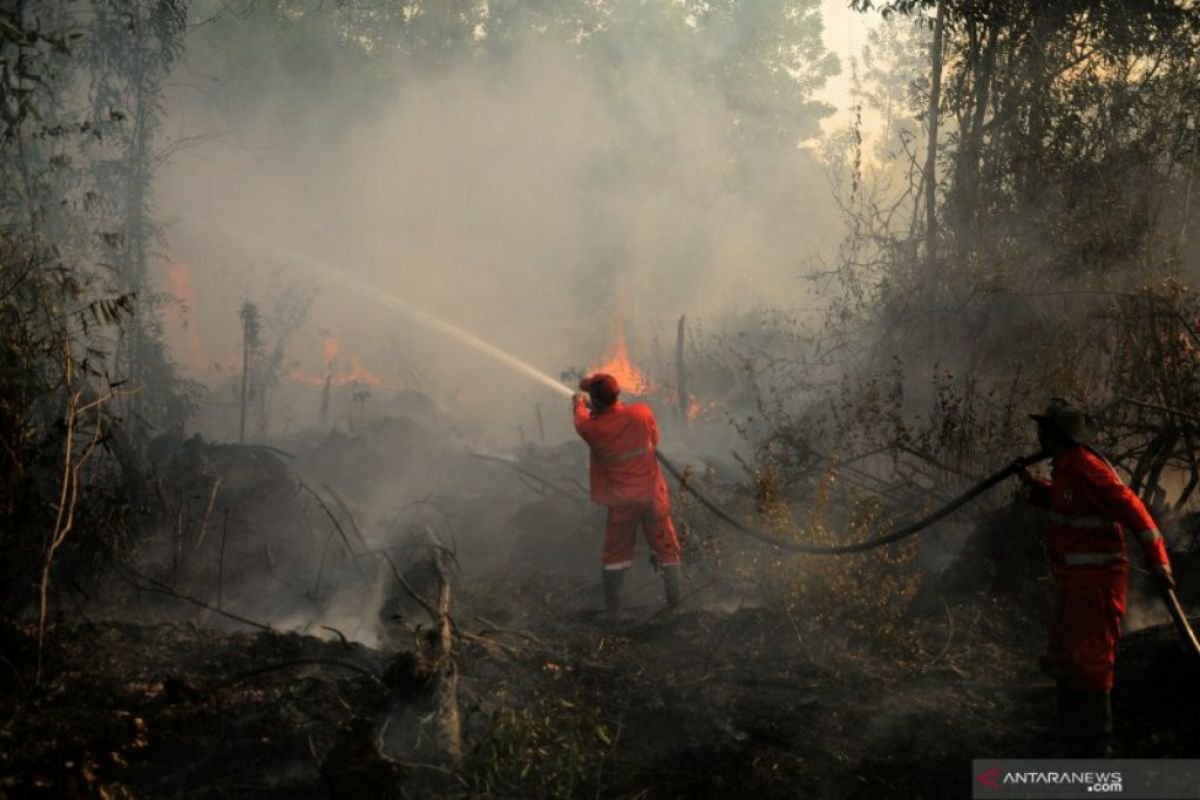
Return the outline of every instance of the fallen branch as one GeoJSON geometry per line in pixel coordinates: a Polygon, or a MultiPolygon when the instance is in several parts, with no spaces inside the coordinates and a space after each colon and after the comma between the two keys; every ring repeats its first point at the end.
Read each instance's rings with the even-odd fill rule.
{"type": "MultiPolygon", "coordinates": [[[[310,487],[302,481],[299,481],[299,486],[309,492],[318,502],[332,523],[342,539],[348,552],[351,556],[357,570],[364,581],[368,578],[355,557],[357,552],[345,532],[336,516],[332,512],[322,497],[310,487]]],[[[351,524],[356,524],[351,516],[351,524]]]]}
{"type": "Polygon", "coordinates": [[[454,628],[450,613],[451,603],[451,584],[442,552],[433,549],[433,563],[436,570],[439,583],[436,624],[437,628],[436,672],[438,677],[434,694],[439,746],[442,752],[452,765],[457,767],[462,761],[461,719],[457,696],[458,674],[453,651],[454,628]]]}
{"type": "Polygon", "coordinates": [[[62,475],[54,529],[45,550],[39,585],[39,604],[35,684],[40,685],[42,681],[44,649],[50,575],[55,555],[73,528],[78,501],[81,469],[95,451],[101,440],[102,424],[101,406],[117,395],[113,389],[81,405],[83,390],[73,390],[74,363],[69,351],[64,355],[63,366],[64,385],[68,387],[67,407],[65,415],[65,437],[62,475]],[[96,409],[96,417],[92,436],[81,454],[75,459],[74,442],[79,416],[96,409]]]}
{"type": "Polygon", "coordinates": [[[634,626],[632,630],[641,630],[660,617],[672,612],[676,611],[686,602],[690,599],[716,585],[721,581],[717,578],[682,596],[675,605],[667,605],[646,619],[634,626]]]}
{"type": "Polygon", "coordinates": [[[523,638],[545,649],[550,649],[547,645],[535,636],[527,632],[513,629],[504,628],[481,616],[475,616],[476,620],[488,626],[489,630],[501,634],[523,638]]]}
{"type": "Polygon", "coordinates": [[[477,459],[506,465],[521,475],[536,482],[561,495],[573,499],[577,499],[573,495],[551,481],[523,467],[512,460],[470,451],[469,456],[477,459]]]}
{"type": "Polygon", "coordinates": [[[367,669],[349,662],[334,659],[316,658],[303,658],[276,663],[244,672],[212,686],[210,690],[215,691],[233,686],[251,678],[272,672],[296,667],[311,666],[330,666],[355,672],[370,679],[378,685],[383,686],[382,682],[374,673],[367,669]]]}
{"type": "Polygon", "coordinates": [[[394,510],[392,513],[398,516],[413,508],[420,506],[428,506],[437,511],[445,523],[452,544],[457,540],[453,523],[449,515],[440,504],[430,499],[431,494],[423,498],[418,499],[408,503],[394,510]]]}
{"type": "Polygon", "coordinates": [[[474,643],[487,652],[490,657],[495,657],[497,651],[501,654],[515,659],[522,655],[521,651],[511,646],[482,635],[469,633],[455,628],[455,635],[464,641],[474,643]]]}
{"type": "Polygon", "coordinates": [[[1193,422],[1200,423],[1200,416],[1185,412],[1166,406],[1128,398],[1121,398],[1121,402],[1148,410],[1158,411],[1164,413],[1186,420],[1193,422]]]}
{"type": "Polygon", "coordinates": [[[218,493],[220,487],[223,481],[223,477],[217,477],[215,481],[205,510],[197,539],[192,552],[198,552],[205,538],[208,526],[218,493]]]}
{"type": "Polygon", "coordinates": [[[358,525],[355,517],[339,494],[327,483],[323,483],[322,486],[332,497],[340,510],[350,522],[351,528],[361,548],[365,549],[369,546],[361,530],[358,525]]]}
{"type": "Polygon", "coordinates": [[[349,647],[350,643],[345,634],[335,627],[324,625],[320,625],[319,628],[333,633],[338,636],[342,644],[349,647]]]}
{"type": "Polygon", "coordinates": [[[416,601],[425,610],[432,620],[436,623],[439,617],[439,613],[437,609],[410,585],[399,570],[390,555],[385,551],[377,551],[387,562],[393,574],[397,581],[410,597],[416,601]]]}
{"type": "Polygon", "coordinates": [[[270,626],[224,610],[191,596],[179,592],[168,585],[146,575],[127,563],[120,560],[109,549],[108,554],[114,565],[117,574],[140,591],[146,591],[173,597],[195,605],[237,622],[265,631],[275,630],[270,626]],[[126,575],[122,574],[122,569],[127,570],[133,574],[138,580],[132,580],[126,575]],[[146,585],[138,582],[143,581],[146,585]]]}

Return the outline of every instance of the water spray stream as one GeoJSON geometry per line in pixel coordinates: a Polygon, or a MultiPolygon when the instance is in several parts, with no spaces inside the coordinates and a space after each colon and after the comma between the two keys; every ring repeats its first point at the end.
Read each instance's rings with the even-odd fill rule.
{"type": "Polygon", "coordinates": [[[267,241],[222,224],[198,218],[193,219],[253,249],[264,251],[281,258],[298,263],[310,271],[349,286],[378,304],[401,312],[416,322],[441,332],[477,351],[522,373],[561,395],[569,397],[574,393],[569,387],[521,359],[503,350],[474,334],[398,296],[384,291],[355,276],[310,256],[267,241]]]}
{"type": "MultiPolygon", "coordinates": [[[[314,258],[251,236],[223,225],[205,220],[203,224],[247,245],[299,263],[309,270],[343,282],[381,305],[400,311],[415,321],[446,334],[475,350],[528,376],[561,395],[573,396],[571,389],[530,364],[463,329],[406,300],[378,289],[356,277],[314,258]]],[[[884,534],[854,543],[842,545],[814,545],[802,543],[763,531],[736,518],[691,483],[688,477],[656,448],[655,454],[666,470],[679,481],[681,489],[692,494],[711,512],[740,532],[781,549],[812,555],[833,555],[858,552],[875,549],[911,536],[925,529],[1025,467],[1047,457],[1041,452],[1021,458],[981,481],[966,492],[922,519],[884,534]]]]}

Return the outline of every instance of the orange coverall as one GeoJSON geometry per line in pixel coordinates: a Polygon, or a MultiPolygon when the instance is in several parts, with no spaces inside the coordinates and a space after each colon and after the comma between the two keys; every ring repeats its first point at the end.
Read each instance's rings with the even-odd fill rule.
{"type": "Polygon", "coordinates": [[[1047,546],[1056,592],[1048,655],[1068,688],[1105,693],[1113,686],[1113,667],[1121,620],[1126,608],[1128,564],[1122,532],[1126,530],[1137,535],[1149,566],[1170,564],[1158,527],[1139,498],[1119,478],[1105,459],[1083,445],[1078,445],[1055,456],[1052,463],[1052,481],[1033,480],[1030,504],[1050,509],[1047,546]]]}
{"type": "Polygon", "coordinates": [[[574,402],[574,423],[577,431],[590,447],[590,486],[593,500],[609,509],[602,561],[606,570],[622,570],[631,567],[635,556],[637,530],[640,524],[659,564],[664,566],[680,564],[680,547],[670,514],[669,494],[655,455],[655,448],[659,441],[659,432],[652,410],[642,402],[626,405],[618,401],[594,414],[578,395],[574,402]]]}

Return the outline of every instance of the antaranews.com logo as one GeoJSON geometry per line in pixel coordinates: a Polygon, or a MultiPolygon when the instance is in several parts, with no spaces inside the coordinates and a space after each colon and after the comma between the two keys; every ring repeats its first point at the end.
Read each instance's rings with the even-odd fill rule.
{"type": "Polygon", "coordinates": [[[979,784],[988,789],[996,790],[1004,786],[1019,786],[1026,787],[1047,786],[1076,787],[1090,793],[1121,793],[1124,787],[1121,771],[1094,771],[1090,770],[1076,771],[1038,770],[1002,770],[998,767],[991,767],[977,774],[976,778],[979,784]]]}
{"type": "Polygon", "coordinates": [[[1004,798],[1026,798],[1033,800],[1064,798],[1087,798],[1118,796],[1126,800],[1200,800],[1200,759],[976,759],[971,766],[972,797],[976,800],[1000,800],[1004,798]]]}

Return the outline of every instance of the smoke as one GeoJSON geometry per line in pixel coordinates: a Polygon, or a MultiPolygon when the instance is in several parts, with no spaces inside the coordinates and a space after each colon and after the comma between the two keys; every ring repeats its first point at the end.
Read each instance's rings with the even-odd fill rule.
{"type": "MultiPolygon", "coordinates": [[[[837,228],[823,177],[811,156],[798,146],[746,136],[725,94],[655,54],[652,40],[622,56],[616,74],[604,73],[575,49],[531,41],[500,63],[468,56],[452,57],[355,106],[346,99],[363,97],[366,76],[331,69],[299,103],[289,74],[268,72],[250,89],[214,33],[196,38],[189,47],[187,79],[170,100],[180,137],[198,136],[163,170],[158,188],[162,208],[174,221],[168,243],[172,256],[192,266],[195,295],[191,324],[211,362],[238,352],[237,309],[246,297],[268,299],[290,284],[314,282],[318,297],[289,349],[297,374],[322,374],[320,330],[327,331],[388,387],[420,388],[462,413],[488,419],[505,440],[546,391],[447,338],[416,326],[284,256],[270,257],[233,237],[190,224],[205,219],[325,263],[478,334],[551,374],[598,361],[611,348],[614,317],[627,328],[635,361],[647,362],[651,337],[669,338],[679,314],[716,318],[763,305],[804,305],[808,290],[799,276],[803,260],[833,246],[837,228]]],[[[554,433],[569,434],[563,413],[554,433]]]]}

